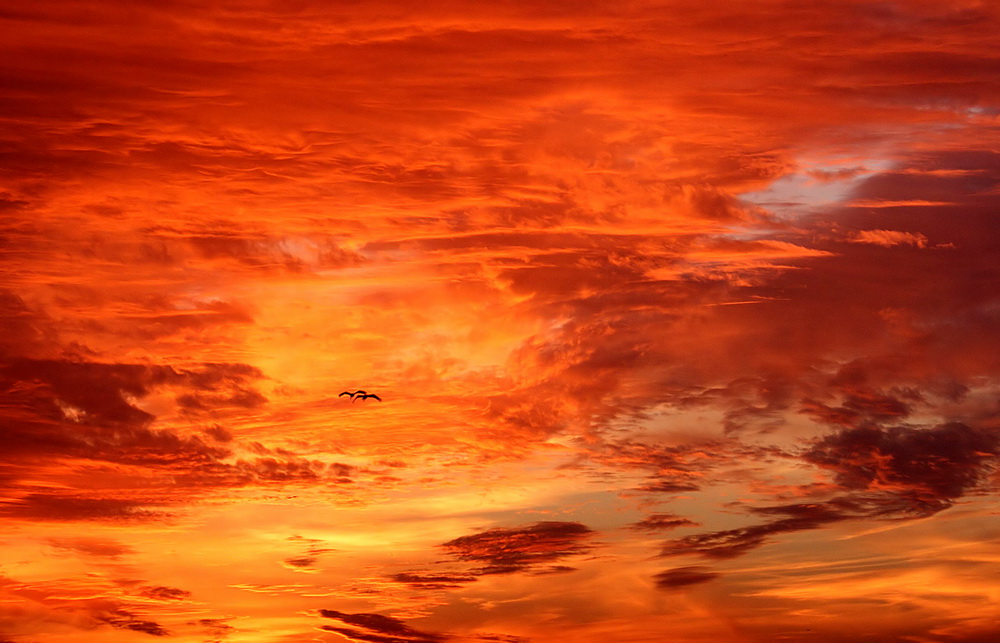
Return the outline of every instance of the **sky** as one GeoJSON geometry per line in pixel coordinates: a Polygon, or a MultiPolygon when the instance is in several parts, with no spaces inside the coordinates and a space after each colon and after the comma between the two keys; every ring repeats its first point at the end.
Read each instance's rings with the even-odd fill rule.
{"type": "Polygon", "coordinates": [[[986,0],[873,0],[404,2],[34,0],[0,7],[0,501],[0,643],[176,641],[180,643],[639,643],[663,641],[997,641],[1000,637],[1000,61],[1000,5],[986,0]],[[362,389],[381,399],[343,396],[362,389]]]}

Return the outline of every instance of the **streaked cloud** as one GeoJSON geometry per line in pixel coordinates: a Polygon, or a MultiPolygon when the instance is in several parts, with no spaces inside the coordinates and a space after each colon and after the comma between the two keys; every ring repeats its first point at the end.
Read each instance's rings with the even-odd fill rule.
{"type": "Polygon", "coordinates": [[[546,521],[519,528],[494,528],[475,534],[460,537],[444,543],[440,546],[459,560],[486,564],[472,571],[478,574],[503,574],[528,570],[541,564],[554,562],[564,557],[587,552],[590,548],[586,541],[592,530],[579,523],[569,522],[546,521]]]}
{"type": "Polygon", "coordinates": [[[339,621],[344,624],[340,626],[324,625],[322,629],[335,632],[352,641],[371,641],[377,643],[433,643],[438,641],[447,640],[445,636],[419,631],[409,626],[399,619],[379,614],[359,613],[345,613],[334,610],[324,609],[319,611],[322,617],[339,621]]]}
{"type": "Polygon", "coordinates": [[[927,238],[923,234],[889,230],[865,230],[855,233],[850,240],[857,243],[865,243],[889,247],[899,245],[908,245],[923,248],[927,247],[928,243],[927,238]]]}

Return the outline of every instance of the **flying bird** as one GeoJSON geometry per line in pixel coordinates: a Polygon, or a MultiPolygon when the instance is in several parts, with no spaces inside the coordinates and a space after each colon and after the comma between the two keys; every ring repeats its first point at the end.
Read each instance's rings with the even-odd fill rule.
{"type": "Polygon", "coordinates": [[[365,399],[373,398],[380,402],[383,400],[376,394],[370,394],[363,390],[357,390],[353,392],[345,391],[340,393],[338,397],[348,396],[352,399],[352,403],[360,399],[364,400],[365,399]]]}

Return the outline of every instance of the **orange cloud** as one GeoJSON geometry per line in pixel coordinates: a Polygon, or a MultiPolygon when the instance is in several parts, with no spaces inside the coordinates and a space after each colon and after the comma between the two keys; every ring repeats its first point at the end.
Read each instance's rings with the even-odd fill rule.
{"type": "MultiPolygon", "coordinates": [[[[17,639],[172,635],[180,639],[324,635],[364,641],[655,639],[668,629],[677,640],[951,637],[988,633],[997,614],[962,591],[947,600],[926,599],[938,577],[913,576],[910,596],[918,618],[863,619],[843,596],[870,595],[916,558],[950,570],[964,534],[983,534],[989,518],[968,508],[996,495],[1000,163],[994,53],[1000,9],[986,2],[775,0],[726,6],[688,0],[620,4],[391,2],[372,7],[264,0],[200,6],[171,1],[129,10],[105,0],[28,3],[0,15],[0,390],[0,512],[13,528],[0,547],[13,566],[0,584],[0,632],[17,639]],[[823,575],[842,553],[900,541],[884,530],[926,524],[941,538],[872,554],[870,577],[823,575]],[[377,392],[383,403],[352,404],[336,395],[346,388],[377,392]],[[657,551],[678,562],[664,570],[657,551]]],[[[983,588],[996,570],[981,560],[960,570],[961,583],[983,588]]]]}
{"type": "Polygon", "coordinates": [[[921,248],[927,247],[928,243],[927,238],[923,234],[889,230],[865,230],[855,233],[849,240],[856,243],[865,243],[889,247],[899,245],[909,245],[921,248]]]}

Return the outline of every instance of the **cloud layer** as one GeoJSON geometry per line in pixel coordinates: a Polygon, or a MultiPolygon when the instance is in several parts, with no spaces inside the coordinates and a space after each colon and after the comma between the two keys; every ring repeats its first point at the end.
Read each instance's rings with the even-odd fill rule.
{"type": "Polygon", "coordinates": [[[395,0],[375,7],[263,0],[125,8],[107,0],[38,1],[0,13],[0,453],[0,515],[3,519],[0,637],[114,640],[124,635],[215,641],[274,633],[379,642],[576,640],[729,640],[741,638],[849,641],[865,636],[926,641],[989,639],[996,627],[995,501],[999,450],[1000,300],[997,7],[985,1],[770,1],[724,6],[681,0],[599,3],[414,4],[395,0]],[[337,393],[362,387],[382,403],[352,404],[337,393]]]}

